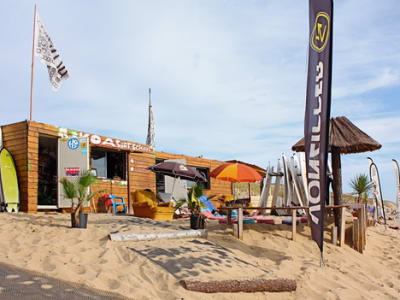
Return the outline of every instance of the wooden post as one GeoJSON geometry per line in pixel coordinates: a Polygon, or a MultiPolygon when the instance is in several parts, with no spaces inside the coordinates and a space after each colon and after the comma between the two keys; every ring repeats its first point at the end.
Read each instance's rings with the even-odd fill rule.
{"type": "MultiPolygon", "coordinates": [[[[336,147],[331,147],[332,167],[333,179],[333,183],[332,188],[333,186],[334,201],[334,205],[343,205],[342,196],[342,185],[341,164],[340,149],[336,147]]],[[[341,233],[340,220],[340,213],[339,209],[334,209],[335,224],[338,228],[341,233]]]]}
{"type": "Polygon", "coordinates": [[[345,242],[345,231],[346,213],[346,209],[347,208],[343,207],[341,208],[340,209],[341,215],[340,220],[341,218],[341,223],[339,228],[340,232],[340,247],[343,247],[345,242]]]}
{"type": "Polygon", "coordinates": [[[335,226],[333,226],[331,230],[331,240],[332,244],[336,246],[337,244],[337,229],[339,229],[335,226]]]}
{"type": "Polygon", "coordinates": [[[365,249],[366,243],[366,210],[365,205],[363,205],[361,210],[362,220],[362,248],[365,249]]]}
{"type": "Polygon", "coordinates": [[[353,240],[353,248],[357,251],[359,251],[359,230],[358,232],[359,224],[358,219],[353,219],[353,226],[352,230],[353,240]]]}
{"type": "Polygon", "coordinates": [[[231,215],[231,209],[227,209],[227,224],[230,225],[232,224],[231,215]]]}
{"type": "Polygon", "coordinates": [[[238,224],[239,223],[233,223],[232,225],[233,233],[234,237],[238,238],[239,237],[238,224]]]}
{"type": "Polygon", "coordinates": [[[295,241],[296,239],[296,224],[297,226],[296,213],[297,213],[296,209],[292,209],[292,240],[295,241]]]}
{"type": "Polygon", "coordinates": [[[241,240],[243,240],[243,209],[241,206],[238,210],[237,216],[238,230],[238,238],[241,240]]]}

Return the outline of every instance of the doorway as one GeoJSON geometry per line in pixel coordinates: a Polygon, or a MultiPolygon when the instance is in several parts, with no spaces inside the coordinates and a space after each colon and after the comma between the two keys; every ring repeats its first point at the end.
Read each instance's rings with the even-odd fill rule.
{"type": "Polygon", "coordinates": [[[39,145],[38,168],[38,204],[39,208],[44,208],[53,209],[57,208],[57,188],[58,184],[57,179],[57,153],[58,137],[39,136],[39,145]]]}

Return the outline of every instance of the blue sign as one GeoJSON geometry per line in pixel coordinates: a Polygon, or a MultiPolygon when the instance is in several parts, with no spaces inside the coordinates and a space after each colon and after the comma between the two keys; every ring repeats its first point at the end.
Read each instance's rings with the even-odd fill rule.
{"type": "Polygon", "coordinates": [[[71,137],[73,138],[69,138],[67,144],[69,149],[74,150],[78,149],[80,145],[79,139],[75,137],[71,137]]]}

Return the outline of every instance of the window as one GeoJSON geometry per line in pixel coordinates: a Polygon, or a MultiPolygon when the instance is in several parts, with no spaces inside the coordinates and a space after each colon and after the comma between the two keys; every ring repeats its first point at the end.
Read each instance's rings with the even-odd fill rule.
{"type": "MultiPolygon", "coordinates": [[[[198,185],[199,185],[204,189],[210,189],[210,181],[209,172],[210,174],[209,168],[199,167],[192,166],[190,167],[195,169],[206,178],[207,181],[205,182],[199,182],[198,185]]],[[[191,187],[197,184],[196,183],[196,182],[191,181],[187,181],[187,185],[189,189],[191,187]]]]}
{"type": "MultiPolygon", "coordinates": [[[[158,174],[156,174],[156,190],[157,194],[159,192],[164,193],[165,191],[165,179],[164,175],[158,174]]],[[[156,164],[160,163],[164,161],[164,159],[156,159],[156,164]]]]}
{"type": "Polygon", "coordinates": [[[102,178],[115,179],[126,180],[126,152],[117,152],[106,150],[93,148],[91,152],[91,167],[97,170],[97,176],[102,178]]]}

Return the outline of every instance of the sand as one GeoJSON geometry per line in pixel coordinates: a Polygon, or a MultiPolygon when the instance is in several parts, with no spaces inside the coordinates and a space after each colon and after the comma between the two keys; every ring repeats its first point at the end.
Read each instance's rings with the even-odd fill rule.
{"type": "Polygon", "coordinates": [[[71,229],[69,214],[11,214],[1,213],[0,218],[0,261],[48,275],[56,278],[86,285],[90,287],[115,292],[133,299],[399,299],[400,291],[400,231],[385,229],[383,225],[368,228],[366,250],[362,255],[348,246],[338,247],[329,243],[329,232],[325,234],[325,266],[320,269],[318,248],[310,238],[309,226],[298,226],[297,241],[291,241],[291,227],[284,225],[269,225],[263,224],[245,225],[244,240],[240,241],[233,237],[231,228],[212,221],[207,223],[209,234],[207,239],[195,238],[138,242],[111,242],[108,237],[109,232],[134,233],[156,231],[169,232],[188,228],[189,220],[177,220],[170,222],[159,222],[127,216],[116,216],[105,214],[90,214],[88,229],[71,229]],[[288,278],[297,280],[297,291],[290,293],[269,293],[205,294],[187,291],[179,283],[180,279],[212,280],[245,279],[252,278],[288,278]]]}

